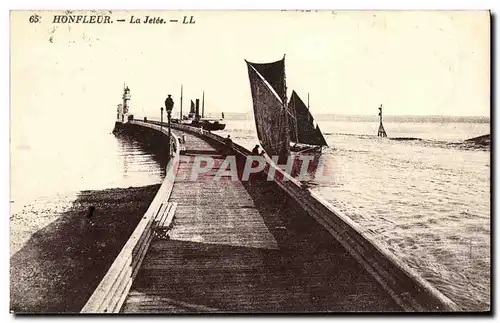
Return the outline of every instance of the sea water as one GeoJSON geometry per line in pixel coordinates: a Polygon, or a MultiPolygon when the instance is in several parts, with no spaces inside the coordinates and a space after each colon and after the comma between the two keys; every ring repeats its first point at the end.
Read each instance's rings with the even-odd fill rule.
{"type": "MultiPolygon", "coordinates": [[[[324,150],[323,157],[328,167],[328,177],[319,179],[308,185],[361,226],[369,237],[397,256],[465,310],[487,310],[490,302],[490,152],[488,148],[476,148],[461,144],[464,139],[490,133],[490,121],[476,118],[435,118],[416,117],[386,118],[385,127],[389,138],[377,138],[378,122],[376,118],[324,116],[317,119],[329,147],[324,150]],[[391,140],[390,138],[419,138],[420,140],[391,140]]],[[[68,208],[81,190],[149,185],[161,182],[164,168],[154,154],[146,152],[138,141],[112,134],[113,122],[71,124],[64,127],[56,119],[53,124],[33,122],[30,130],[11,138],[11,255],[20,249],[33,233],[52,222],[68,208]],[[47,127],[63,127],[48,133],[47,127]]],[[[254,122],[249,115],[231,115],[226,113],[227,130],[217,132],[221,135],[231,134],[234,141],[251,150],[257,142],[254,122]]]]}
{"type": "MultiPolygon", "coordinates": [[[[490,149],[464,145],[462,140],[490,133],[489,120],[484,118],[410,117],[388,118],[384,125],[389,138],[376,137],[379,124],[377,118],[337,116],[323,116],[317,120],[329,146],[322,153],[328,172],[326,177],[316,178],[309,186],[357,223],[369,237],[398,257],[465,310],[488,310],[490,302],[490,149]],[[390,138],[412,138],[415,140],[391,140],[390,138]]],[[[233,140],[251,150],[258,143],[254,121],[249,117],[240,117],[236,120],[226,119],[227,127],[220,135],[231,134],[233,140]]]]}
{"type": "Polygon", "coordinates": [[[65,211],[69,209],[80,191],[143,186],[160,183],[165,173],[164,165],[154,155],[143,148],[140,142],[122,135],[116,135],[112,133],[114,121],[99,124],[88,122],[76,123],[70,126],[61,126],[63,120],[53,120],[53,123],[33,123],[29,132],[22,132],[11,139],[11,162],[10,229],[11,255],[15,254],[28,240],[32,234],[54,221],[65,211]],[[54,128],[59,131],[47,131],[47,127],[54,128]]]}

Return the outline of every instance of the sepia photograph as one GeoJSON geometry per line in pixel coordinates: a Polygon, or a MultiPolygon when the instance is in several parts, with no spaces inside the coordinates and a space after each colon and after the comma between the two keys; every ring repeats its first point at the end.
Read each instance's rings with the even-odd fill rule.
{"type": "Polygon", "coordinates": [[[486,10],[14,10],[10,11],[10,181],[9,256],[10,314],[170,314],[431,313],[490,313],[492,296],[491,189],[491,65],[492,13],[486,10]]]}

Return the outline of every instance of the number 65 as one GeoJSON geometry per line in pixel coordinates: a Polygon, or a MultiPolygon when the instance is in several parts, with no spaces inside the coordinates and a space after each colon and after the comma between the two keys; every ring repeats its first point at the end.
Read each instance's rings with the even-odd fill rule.
{"type": "Polygon", "coordinates": [[[40,19],[40,16],[36,15],[33,15],[29,17],[29,22],[32,23],[38,23],[40,19]]]}

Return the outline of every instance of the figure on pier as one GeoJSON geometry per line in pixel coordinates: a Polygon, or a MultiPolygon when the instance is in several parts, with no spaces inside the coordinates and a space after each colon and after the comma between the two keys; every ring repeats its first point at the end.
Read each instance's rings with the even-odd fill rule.
{"type": "Polygon", "coordinates": [[[165,99],[165,103],[166,109],[172,111],[174,104],[174,102],[170,94],[168,94],[168,96],[166,100],[165,99]]]}
{"type": "Polygon", "coordinates": [[[252,151],[252,155],[255,156],[256,156],[260,155],[259,150],[260,145],[259,147],[259,145],[255,145],[255,146],[252,151]]]}
{"type": "Polygon", "coordinates": [[[378,130],[377,136],[382,137],[387,137],[387,135],[383,126],[382,119],[382,103],[379,108],[379,114],[380,122],[378,130]]]}

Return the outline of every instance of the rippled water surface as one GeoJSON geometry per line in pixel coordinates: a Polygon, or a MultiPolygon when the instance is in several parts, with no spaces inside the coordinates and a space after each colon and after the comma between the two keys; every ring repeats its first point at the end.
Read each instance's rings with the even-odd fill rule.
{"type": "MultiPolygon", "coordinates": [[[[447,144],[460,142],[465,139],[490,133],[489,123],[469,122],[432,122],[418,121],[385,123],[385,129],[390,137],[411,137],[423,140],[399,141],[375,137],[378,126],[377,122],[318,120],[330,147],[324,150],[323,158],[328,170],[328,177],[319,179],[312,183],[312,190],[320,194],[360,225],[371,238],[402,259],[436,287],[466,310],[485,310],[489,308],[490,295],[490,148],[470,148],[447,144]]],[[[227,121],[226,133],[230,133],[235,141],[250,149],[257,143],[253,120],[227,121]]]]}
{"type": "MultiPolygon", "coordinates": [[[[466,310],[488,310],[490,299],[490,153],[488,148],[479,149],[461,146],[462,140],[489,133],[489,123],[418,120],[386,122],[385,127],[389,137],[411,137],[423,140],[399,141],[374,137],[378,127],[377,121],[341,120],[326,118],[318,121],[330,147],[324,150],[323,158],[327,166],[329,176],[312,183],[311,187],[361,226],[370,237],[400,258],[466,310]]],[[[104,127],[92,128],[83,136],[81,130],[55,132],[64,136],[32,132],[26,137],[12,138],[11,253],[19,249],[32,233],[56,219],[59,214],[69,207],[80,190],[148,185],[160,182],[163,175],[160,161],[142,148],[140,143],[128,138],[114,136],[111,132],[113,123],[104,127]]],[[[233,140],[250,149],[257,143],[254,121],[248,117],[230,118],[226,119],[227,129],[218,133],[224,135],[230,133],[233,140]]]]}
{"type": "Polygon", "coordinates": [[[160,161],[140,143],[130,138],[112,134],[113,123],[111,120],[107,126],[84,129],[75,126],[75,131],[62,131],[57,135],[34,132],[20,138],[13,138],[11,146],[11,222],[11,255],[19,250],[34,232],[49,224],[70,208],[78,193],[83,190],[97,190],[111,188],[150,185],[161,182],[164,170],[160,161]]]}

